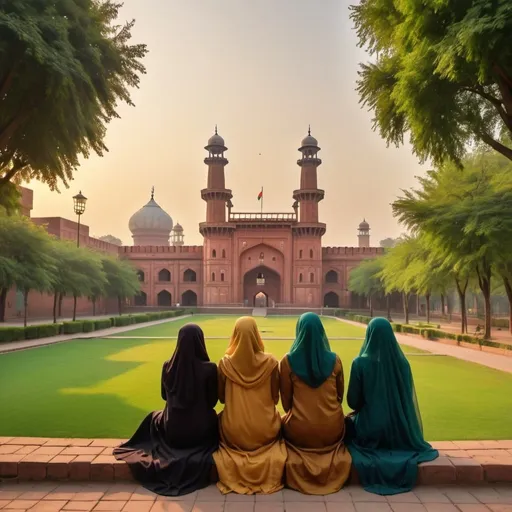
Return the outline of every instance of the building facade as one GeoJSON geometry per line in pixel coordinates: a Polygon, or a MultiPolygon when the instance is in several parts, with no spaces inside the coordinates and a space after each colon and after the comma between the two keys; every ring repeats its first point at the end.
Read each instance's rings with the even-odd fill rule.
{"type": "Polygon", "coordinates": [[[152,194],[150,202],[135,214],[130,221],[135,246],[120,248],[121,257],[130,259],[138,270],[142,285],[142,294],[133,300],[136,306],[167,306],[171,304],[210,306],[231,305],[242,306],[351,307],[351,302],[348,281],[350,272],[362,260],[382,253],[382,249],[370,247],[370,226],[364,219],[359,226],[358,247],[322,247],[322,237],[326,231],[326,225],[319,220],[318,206],[326,194],[318,186],[318,169],[322,163],[317,140],[309,133],[302,141],[297,162],[300,170],[299,187],[291,193],[295,203],[290,212],[254,213],[233,211],[233,193],[226,185],[225,169],[228,164],[224,139],[215,131],[205,148],[208,153],[204,161],[208,169],[206,186],[200,193],[206,204],[205,221],[198,226],[204,241],[202,246],[187,246],[183,244],[183,229],[180,225],[173,226],[169,216],[157,207],[152,194]],[[151,236],[159,242],[153,245],[138,242],[151,236]]]}
{"type": "MultiPolygon", "coordinates": [[[[172,217],[157,204],[153,190],[149,201],[128,220],[134,244],[120,247],[89,236],[89,226],[81,225],[79,245],[130,260],[138,272],[142,292],[129,302],[135,307],[207,306],[318,307],[360,307],[348,291],[349,273],[364,259],[378,256],[384,250],[370,246],[370,226],[364,219],[359,226],[357,247],[322,247],[322,238],[328,228],[319,219],[318,206],[326,193],[318,187],[318,169],[321,164],[319,143],[309,132],[300,145],[297,163],[300,173],[298,188],[291,193],[294,203],[290,212],[258,213],[233,211],[233,192],[226,186],[225,169],[228,164],[225,142],[216,129],[205,148],[208,154],[204,160],[208,170],[206,187],[200,193],[206,204],[205,219],[198,227],[204,241],[202,246],[185,246],[183,226],[173,223],[172,217]]],[[[76,222],[58,217],[31,219],[58,238],[76,240],[78,226],[76,222]]],[[[51,318],[54,298],[42,295],[30,299],[29,318],[51,318]]],[[[6,320],[23,317],[22,294],[12,289],[7,298],[6,320]]],[[[32,190],[22,189],[22,213],[29,216],[32,208],[32,190]]],[[[92,304],[85,298],[78,300],[78,314],[92,314],[92,304]]],[[[106,300],[97,305],[97,314],[115,311],[115,305],[106,300]]],[[[65,298],[60,307],[62,316],[69,316],[72,309],[72,298],[65,298]]]]}

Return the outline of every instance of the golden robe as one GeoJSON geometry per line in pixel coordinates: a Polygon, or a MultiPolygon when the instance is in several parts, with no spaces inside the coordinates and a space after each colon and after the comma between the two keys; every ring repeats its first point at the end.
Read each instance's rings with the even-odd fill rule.
{"type": "Polygon", "coordinates": [[[321,495],[337,492],[342,487],[349,477],[351,465],[351,455],[343,443],[344,429],[344,415],[341,403],[343,399],[344,387],[343,369],[340,359],[336,356],[336,362],[332,373],[323,384],[316,388],[311,387],[298,378],[291,369],[286,355],[280,362],[280,385],[282,406],[287,413],[283,418],[283,430],[288,452],[288,458],[286,464],[286,485],[303,493],[321,495]]]}
{"type": "Polygon", "coordinates": [[[286,456],[286,446],[280,437],[281,419],[276,407],[279,400],[279,380],[278,361],[270,354],[266,354],[255,321],[249,317],[242,317],[237,322],[226,354],[220,362],[218,368],[218,389],[220,402],[225,404],[224,411],[219,415],[220,429],[220,443],[218,451],[213,454],[219,477],[218,488],[225,494],[233,491],[240,494],[271,493],[278,491],[283,487],[282,481],[286,456]]]}

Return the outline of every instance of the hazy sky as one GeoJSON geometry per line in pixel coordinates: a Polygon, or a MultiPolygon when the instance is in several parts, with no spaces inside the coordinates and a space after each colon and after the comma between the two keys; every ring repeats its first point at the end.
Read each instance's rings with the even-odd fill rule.
{"type": "Polygon", "coordinates": [[[202,244],[197,224],[204,219],[206,205],[199,196],[207,177],[204,148],[216,122],[228,148],[225,183],[233,190],[234,211],[259,211],[257,194],[263,185],[265,211],[292,212],[292,191],[299,186],[298,148],[310,122],[313,135],[319,140],[323,164],[319,169],[319,186],[327,192],[320,206],[320,219],[328,225],[323,245],[356,245],[357,226],[364,216],[372,227],[372,246],[387,236],[399,236],[401,229],[391,215],[390,205],[401,189],[413,186],[424,169],[408,147],[390,148],[371,128],[371,114],[361,109],[355,89],[359,62],[368,58],[364,51],[356,47],[357,39],[351,23],[347,0],[261,0],[254,2],[239,0],[126,0],[121,13],[123,20],[135,18],[134,40],[148,44],[147,69],[139,90],[132,92],[136,107],[120,106],[121,119],[110,124],[106,141],[110,151],[104,158],[92,157],[82,164],[70,189],[62,189],[60,194],[50,192],[47,187],[34,183],[34,216],[58,216],[73,218],[72,197],[80,189],[89,199],[83,221],[94,235],[112,234],[121,238],[126,246],[132,243],[127,220],[149,200],[151,185],[155,185],[155,200],[184,227],[186,244],[202,244]]]}

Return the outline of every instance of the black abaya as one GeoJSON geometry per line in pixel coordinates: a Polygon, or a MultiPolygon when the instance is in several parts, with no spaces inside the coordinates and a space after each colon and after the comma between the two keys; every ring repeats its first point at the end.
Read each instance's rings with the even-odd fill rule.
{"type": "Polygon", "coordinates": [[[202,330],[196,324],[186,324],[179,332],[176,349],[172,359],[163,365],[161,392],[167,406],[161,411],[153,412],[146,417],[130,440],[114,450],[115,457],[128,463],[135,478],[146,488],[158,494],[170,496],[176,496],[190,493],[209,484],[213,461],[212,455],[218,446],[218,422],[214,407],[217,402],[217,369],[215,363],[210,362],[207,354],[202,330]]]}

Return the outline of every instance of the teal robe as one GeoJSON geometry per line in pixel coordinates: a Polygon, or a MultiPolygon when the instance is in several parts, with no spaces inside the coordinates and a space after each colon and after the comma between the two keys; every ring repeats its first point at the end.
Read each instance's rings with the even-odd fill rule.
{"type": "Polygon", "coordinates": [[[419,463],[434,460],[439,454],[424,440],[420,413],[418,407],[411,368],[395,337],[390,323],[385,318],[375,318],[368,326],[365,340],[359,356],[353,361],[347,396],[348,405],[355,411],[354,420],[355,433],[348,445],[354,464],[364,489],[377,494],[388,495],[410,491],[416,483],[419,463]]]}

